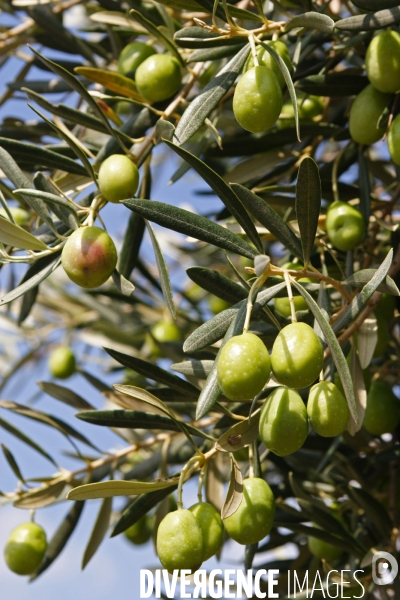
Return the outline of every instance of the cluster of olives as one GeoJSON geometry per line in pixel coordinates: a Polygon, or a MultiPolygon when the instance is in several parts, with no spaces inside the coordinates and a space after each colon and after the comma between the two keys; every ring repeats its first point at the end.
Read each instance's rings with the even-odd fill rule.
{"type": "Polygon", "coordinates": [[[223,520],[217,510],[210,504],[206,502],[200,502],[194,505],[187,510],[181,509],[171,512],[161,521],[157,534],[157,553],[163,567],[171,573],[175,570],[187,569],[193,572],[200,568],[202,563],[219,552],[222,546],[224,537],[224,528],[232,539],[243,545],[257,543],[267,536],[272,527],[275,511],[275,500],[272,491],[266,481],[260,478],[248,478],[243,481],[243,494],[241,502],[236,512],[223,520]]]}
{"type": "Polygon", "coordinates": [[[166,100],[175,94],[180,88],[182,81],[181,65],[176,58],[166,54],[158,54],[153,46],[140,42],[132,42],[125,47],[121,53],[118,62],[118,69],[121,74],[128,76],[134,79],[139,93],[143,98],[149,102],[160,102],[166,100]]]}
{"type": "Polygon", "coordinates": [[[42,527],[33,522],[29,522],[18,525],[10,534],[5,544],[4,553],[5,561],[10,570],[19,575],[30,575],[34,573],[41,563],[45,554],[47,547],[47,543],[46,534],[42,527]]]}
{"type": "MultiPolygon", "coordinates": [[[[367,50],[365,61],[366,71],[370,83],[355,99],[350,114],[349,125],[352,138],[358,143],[367,145],[375,143],[382,138],[386,130],[385,124],[380,124],[379,121],[384,111],[389,105],[393,97],[392,95],[400,90],[400,34],[392,29],[381,32],[373,38],[367,50]]],[[[400,165],[400,115],[397,115],[391,125],[388,135],[388,145],[391,158],[396,164],[400,165]]]]}
{"type": "Polygon", "coordinates": [[[250,332],[231,338],[222,349],[218,361],[218,381],[223,394],[231,400],[248,400],[260,393],[269,379],[272,370],[274,377],[282,386],[274,389],[263,404],[260,420],[260,436],[266,447],[279,456],[285,456],[298,450],[303,444],[308,434],[308,419],[316,433],[325,437],[332,437],[341,434],[346,428],[349,416],[347,403],[343,395],[334,383],[320,381],[311,388],[306,409],[300,394],[295,390],[312,385],[319,375],[323,367],[323,348],[320,340],[311,327],[304,323],[292,323],[281,330],[274,343],[270,357],[267,349],[261,339],[250,332]]]}

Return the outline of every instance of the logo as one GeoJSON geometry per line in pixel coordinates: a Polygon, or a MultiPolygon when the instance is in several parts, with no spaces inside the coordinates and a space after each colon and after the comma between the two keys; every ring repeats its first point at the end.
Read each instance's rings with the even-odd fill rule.
{"type": "Polygon", "coordinates": [[[375,584],[380,585],[388,585],[393,583],[397,576],[398,572],[398,564],[396,559],[390,554],[383,551],[379,551],[374,554],[372,561],[372,577],[375,584]]]}

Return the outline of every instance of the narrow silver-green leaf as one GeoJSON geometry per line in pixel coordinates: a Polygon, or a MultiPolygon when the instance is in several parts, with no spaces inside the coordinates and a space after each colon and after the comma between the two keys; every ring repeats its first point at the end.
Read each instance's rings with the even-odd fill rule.
{"type": "Polygon", "coordinates": [[[65,480],[57,481],[57,480],[52,483],[47,484],[38,489],[27,492],[29,493],[24,494],[14,502],[14,506],[17,508],[29,510],[33,510],[49,506],[55,503],[61,496],[64,501],[65,497],[64,490],[67,484],[65,480]]]}
{"type": "MultiPolygon", "coordinates": [[[[80,225],[80,220],[76,213],[76,209],[73,203],[68,202],[58,191],[50,181],[46,177],[43,173],[39,171],[34,175],[33,180],[34,185],[37,191],[43,192],[52,196],[53,200],[47,200],[51,205],[53,211],[60,221],[66,225],[69,229],[76,230],[80,225]]],[[[33,191],[31,190],[24,192],[29,195],[33,191]]],[[[46,202],[46,197],[44,199],[46,202]]]]}
{"type": "Polygon", "coordinates": [[[2,443],[1,444],[1,445],[4,456],[10,467],[19,481],[23,482],[24,480],[18,464],[16,460],[10,450],[2,443]]]}
{"type": "Polygon", "coordinates": [[[35,189],[16,189],[13,193],[17,194],[21,193],[25,197],[30,197],[39,198],[48,203],[52,205],[56,204],[58,206],[62,207],[69,212],[73,216],[75,224],[75,228],[80,227],[80,222],[79,218],[77,214],[76,208],[72,202],[69,202],[62,197],[50,192],[47,192],[35,189]]]}
{"type": "Polygon", "coordinates": [[[237,462],[232,453],[230,454],[231,462],[231,475],[228,489],[224,504],[221,511],[221,518],[225,519],[234,514],[240,505],[243,497],[243,480],[241,472],[237,462]]]}
{"type": "Polygon", "coordinates": [[[372,12],[377,11],[381,9],[385,9],[392,8],[399,6],[399,0],[352,0],[353,4],[360,8],[364,10],[368,10],[372,12]]]}
{"type": "Polygon", "coordinates": [[[78,394],[76,392],[65,387],[51,382],[40,381],[36,383],[45,393],[62,402],[79,410],[89,410],[94,409],[93,405],[88,402],[78,394]]]}
{"type": "MultiPolygon", "coordinates": [[[[45,257],[46,261],[45,266],[41,270],[22,282],[21,284],[4,296],[0,297],[0,306],[4,305],[16,299],[31,289],[35,287],[49,276],[59,265],[61,261],[59,254],[56,254],[54,258],[51,256],[49,257],[45,257]],[[46,262],[50,257],[51,262],[46,262]]],[[[30,268],[35,267],[37,263],[30,268]]]]}
{"type": "Polygon", "coordinates": [[[180,120],[175,132],[175,137],[178,145],[182,145],[189,140],[192,136],[203,124],[205,120],[219,103],[234,83],[241,71],[250,51],[250,47],[248,43],[244,48],[239,51],[228,63],[205,87],[196,97],[185,111],[180,120]]]}
{"type": "Polygon", "coordinates": [[[138,482],[118,480],[108,480],[108,481],[82,485],[71,490],[67,495],[67,499],[80,501],[85,500],[101,498],[108,498],[116,496],[131,496],[163,489],[176,485],[177,480],[169,480],[153,482],[138,482]]]}
{"type": "Polygon", "coordinates": [[[7,431],[12,435],[21,441],[29,446],[50,461],[53,465],[57,466],[57,464],[51,456],[37,444],[22,432],[10,423],[1,418],[0,419],[0,426],[7,431]]]}
{"type": "Polygon", "coordinates": [[[325,33],[332,33],[333,29],[335,25],[334,21],[328,16],[317,12],[308,12],[294,17],[287,22],[284,27],[284,31],[289,31],[295,28],[302,27],[300,28],[316,29],[325,33]]]}
{"type": "Polygon", "coordinates": [[[270,54],[276,62],[285,80],[288,89],[292,104],[294,112],[296,132],[298,141],[301,141],[300,135],[299,113],[298,109],[296,93],[290,73],[286,64],[280,55],[275,51],[273,47],[265,43],[261,40],[258,41],[264,49],[270,54]]]}
{"type": "Polygon", "coordinates": [[[192,281],[208,292],[217,296],[228,302],[234,303],[247,298],[248,292],[243,286],[233,281],[225,275],[213,269],[195,266],[196,267],[189,267],[186,271],[187,274],[192,281]]]}
{"type": "Polygon", "coordinates": [[[216,223],[204,217],[185,210],[162,202],[138,199],[133,200],[127,200],[122,203],[136,213],[147,219],[172,230],[236,253],[247,257],[252,258],[257,254],[256,250],[246,242],[232,232],[216,223]]]}
{"type": "Polygon", "coordinates": [[[294,285],[300,294],[306,301],[310,309],[318,323],[323,334],[326,342],[331,352],[332,357],[335,364],[341,380],[350,412],[356,424],[358,424],[358,416],[351,376],[347,362],[335,334],[334,333],[317,304],[308,292],[296,281],[292,279],[292,285],[294,285]]]}
{"type": "Polygon", "coordinates": [[[170,278],[166,262],[160,246],[157,239],[153,228],[150,222],[146,219],[146,225],[148,229],[155,255],[163,294],[168,308],[173,319],[176,319],[176,308],[175,306],[170,278]]]}
{"type": "Polygon", "coordinates": [[[303,263],[307,267],[311,255],[317,230],[322,198],[321,184],[318,167],[314,160],[310,157],[306,157],[301,163],[299,168],[296,189],[296,202],[295,207],[300,233],[303,252],[303,263]]]}
{"type": "Polygon", "coordinates": [[[181,147],[168,141],[164,141],[167,145],[192,166],[207,183],[224,203],[227,208],[242,227],[252,243],[255,245],[259,252],[263,253],[264,249],[261,241],[253,222],[250,217],[247,211],[238,197],[227,183],[212,169],[197,157],[181,147]]]}
{"type": "MultiPolygon", "coordinates": [[[[353,287],[360,287],[366,285],[373,278],[376,273],[376,269],[365,269],[356,272],[346,279],[344,283],[349,285],[353,287]]],[[[376,289],[376,291],[396,296],[400,296],[400,292],[397,287],[395,282],[390,276],[386,276],[376,289]]]]}
{"type": "Polygon", "coordinates": [[[47,250],[48,248],[45,244],[21,227],[17,225],[0,215],[0,241],[2,244],[25,250],[33,250],[38,251],[47,250]]]}
{"type": "Polygon", "coordinates": [[[161,42],[179,61],[182,66],[185,66],[185,62],[183,60],[174,43],[157,27],[150,21],[140,12],[134,9],[130,11],[131,17],[141,25],[153,36],[161,42]]]}
{"type": "Polygon", "coordinates": [[[293,231],[277,213],[263,200],[258,196],[242,185],[233,183],[231,186],[244,205],[254,216],[259,222],[263,225],[289,250],[298,258],[302,261],[303,255],[300,241],[293,231]]]}
{"type": "Polygon", "coordinates": [[[335,28],[340,30],[351,31],[368,31],[380,29],[391,26],[400,22],[400,7],[396,7],[364,15],[357,15],[340,20],[335,23],[335,28]]]}
{"type": "Polygon", "coordinates": [[[95,522],[83,556],[81,568],[84,569],[96,552],[104,538],[109,526],[112,512],[112,498],[105,498],[102,503],[95,522]]]}
{"type": "Polygon", "coordinates": [[[180,363],[176,363],[171,365],[171,369],[184,375],[189,376],[195,377],[199,379],[207,379],[207,377],[211,371],[214,361],[212,360],[190,360],[188,361],[184,361],[180,363]]]}
{"type": "Polygon", "coordinates": [[[369,317],[365,320],[359,328],[357,334],[357,349],[361,368],[364,369],[368,368],[373,357],[378,339],[378,324],[375,316],[372,312],[369,317]]]}
{"type": "Polygon", "coordinates": [[[379,286],[385,279],[392,263],[393,255],[393,249],[391,248],[383,262],[377,270],[372,278],[353,299],[350,304],[334,324],[333,327],[334,332],[338,332],[347,327],[361,312],[364,308],[374,292],[378,289],[379,286]]]}
{"type": "Polygon", "coordinates": [[[260,408],[258,411],[253,413],[247,420],[238,422],[234,425],[217,440],[215,447],[219,450],[225,452],[234,452],[240,449],[249,446],[257,437],[259,432],[260,408]]]}

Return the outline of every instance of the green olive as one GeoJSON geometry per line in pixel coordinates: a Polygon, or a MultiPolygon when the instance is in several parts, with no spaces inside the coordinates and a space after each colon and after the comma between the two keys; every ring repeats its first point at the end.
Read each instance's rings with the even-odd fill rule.
{"type": "Polygon", "coordinates": [[[208,302],[211,310],[214,314],[218,314],[224,310],[225,310],[231,307],[231,303],[228,302],[216,296],[212,295],[210,295],[208,302]]]}
{"type": "Polygon", "coordinates": [[[273,71],[267,67],[263,66],[258,66],[252,68],[243,74],[235,90],[233,101],[233,111],[236,118],[240,125],[245,129],[251,132],[262,132],[268,130],[277,120],[282,108],[282,94],[278,79],[273,71]]]}
{"type": "Polygon", "coordinates": [[[69,347],[65,346],[60,346],[51,353],[49,357],[48,366],[49,370],[53,376],[62,379],[66,379],[72,375],[75,371],[76,364],[75,360],[75,356],[73,352],[69,347]]]}
{"type": "Polygon", "coordinates": [[[367,85],[358,95],[354,101],[350,111],[349,124],[350,134],[354,141],[360,144],[370,145],[381,139],[385,133],[386,129],[384,126],[378,128],[378,122],[383,112],[391,100],[392,96],[381,92],[376,89],[371,85],[367,85]]]}
{"type": "Polygon", "coordinates": [[[4,551],[5,561],[10,570],[19,575],[30,575],[38,568],[42,561],[47,548],[46,534],[42,527],[32,522],[27,522],[16,527],[10,534],[6,542],[4,551]]]}
{"type": "MultiPolygon", "coordinates": [[[[320,97],[313,95],[308,96],[303,93],[297,93],[297,101],[299,116],[299,120],[310,121],[317,117],[319,117],[322,113],[324,109],[324,102],[320,97]]],[[[286,102],[282,108],[282,114],[286,117],[291,117],[291,119],[287,119],[289,125],[293,125],[294,121],[294,109],[291,102],[286,102]]]]}
{"type": "MultiPolygon", "coordinates": [[[[9,210],[16,224],[22,227],[27,225],[29,223],[30,217],[29,213],[25,210],[21,208],[17,207],[9,207],[9,210]]],[[[8,216],[4,208],[0,208],[0,216],[4,217],[4,218],[8,219],[8,216]]]]}
{"type": "Polygon", "coordinates": [[[363,215],[357,209],[345,202],[335,201],[329,207],[326,218],[326,228],[329,239],[334,247],[342,251],[348,251],[354,248],[361,242],[365,235],[365,223],[363,215]]]}
{"type": "Polygon", "coordinates": [[[349,417],[349,412],[346,400],[340,390],[333,383],[322,381],[312,387],[309,394],[307,408],[308,415],[312,427],[316,433],[324,437],[334,437],[340,435],[346,429],[349,417]]]}
{"type": "Polygon", "coordinates": [[[390,155],[393,161],[396,165],[400,165],[400,113],[394,119],[390,127],[388,134],[388,147],[390,155]]]}
{"type": "Polygon", "coordinates": [[[204,561],[218,553],[222,546],[224,531],[221,517],[218,511],[210,503],[204,502],[199,502],[189,508],[189,509],[194,515],[201,529],[203,538],[204,548],[204,561]]]}
{"type": "Polygon", "coordinates": [[[127,156],[119,154],[115,154],[110,156],[101,164],[98,175],[98,183],[99,189],[104,198],[110,202],[117,203],[133,196],[137,190],[139,182],[139,175],[137,166],[127,156]]]}
{"type": "MultiPolygon", "coordinates": [[[[259,65],[267,67],[273,71],[277,77],[279,83],[282,88],[285,86],[285,80],[276,60],[273,57],[265,48],[260,45],[257,48],[257,53],[259,65]]],[[[270,41],[264,42],[270,47],[277,52],[277,53],[283,60],[290,72],[292,68],[292,64],[288,48],[282,41],[278,40],[274,41],[270,41]]],[[[244,67],[244,71],[247,71],[255,66],[252,54],[251,53],[244,67]]]]}
{"type": "Polygon", "coordinates": [[[183,509],[179,509],[175,511],[168,513],[161,522],[158,529],[156,547],[158,556],[163,567],[171,573],[175,570],[187,569],[193,572],[199,569],[204,559],[204,545],[202,531],[197,519],[191,511],[183,509]]]}
{"type": "Polygon", "coordinates": [[[275,499],[271,489],[267,482],[260,478],[248,478],[243,480],[243,494],[241,502],[236,512],[223,521],[226,530],[230,537],[240,544],[247,545],[257,543],[266,537],[272,528],[275,512],[275,499]]]}
{"type": "Polygon", "coordinates": [[[156,53],[156,51],[153,46],[140,42],[132,42],[124,47],[118,59],[118,71],[123,75],[128,76],[132,75],[143,61],[156,53]]]}
{"type": "Polygon", "coordinates": [[[390,385],[385,380],[378,380],[372,382],[367,398],[367,404],[363,424],[364,428],[373,435],[380,435],[394,431],[398,424],[400,419],[400,414],[399,401],[395,395],[390,385]]]}
{"type": "Polygon", "coordinates": [[[397,31],[391,30],[387,30],[381,32],[373,38],[367,49],[365,60],[367,75],[372,85],[381,92],[388,93],[394,93],[400,90],[400,35],[397,31]]]}
{"type": "Polygon", "coordinates": [[[310,326],[304,323],[292,323],[281,330],[276,339],[273,346],[271,356],[271,362],[272,370],[277,381],[286,386],[294,388],[301,388],[306,387],[312,384],[318,376],[323,366],[323,347],[318,337],[310,326]]]}
{"type": "Polygon", "coordinates": [[[180,341],[182,337],[181,331],[175,323],[166,321],[161,321],[152,326],[151,331],[152,335],[156,341],[162,343],[166,343],[171,342],[180,341]]]}
{"type": "Polygon", "coordinates": [[[285,456],[293,453],[303,446],[308,434],[308,423],[306,407],[299,394],[295,390],[283,387],[279,387],[270,394],[264,403],[261,413],[259,428],[260,436],[266,447],[279,456],[285,456]]]}
{"type": "Polygon", "coordinates": [[[115,269],[117,262],[117,254],[115,246],[110,236],[102,229],[95,226],[88,226],[86,227],[81,227],[73,232],[69,237],[62,251],[62,265],[66,273],[71,280],[78,285],[84,288],[95,288],[105,283],[115,269]]]}
{"type": "Polygon", "coordinates": [[[387,320],[381,316],[377,316],[377,342],[374,351],[373,357],[378,358],[384,355],[387,351],[389,346],[390,338],[390,332],[387,320]]]}
{"type": "Polygon", "coordinates": [[[146,514],[142,516],[139,520],[124,531],[124,535],[129,541],[135,545],[142,545],[146,543],[151,539],[152,533],[152,520],[150,516],[146,514]]]}
{"type": "Polygon", "coordinates": [[[141,63],[137,69],[135,79],[138,91],[143,98],[149,102],[160,102],[169,98],[175,94],[180,88],[182,80],[181,66],[179,62],[176,58],[166,54],[156,54],[151,56],[141,63]]]}
{"type": "Polygon", "coordinates": [[[269,378],[271,370],[271,363],[268,351],[263,342],[255,334],[249,333],[244,334],[232,337],[221,350],[217,365],[218,383],[224,395],[231,400],[246,400],[254,398],[263,388],[269,378]]]}
{"type": "MultiPolygon", "coordinates": [[[[343,551],[341,549],[334,545],[311,536],[308,536],[308,547],[311,553],[317,558],[326,560],[329,563],[333,562],[338,559],[343,555],[343,551]]],[[[314,524],[313,527],[320,528],[314,524]]]]}

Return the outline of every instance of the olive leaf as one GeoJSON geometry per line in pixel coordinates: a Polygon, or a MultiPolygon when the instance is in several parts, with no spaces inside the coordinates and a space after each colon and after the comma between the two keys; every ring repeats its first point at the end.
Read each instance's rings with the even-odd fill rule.
{"type": "Polygon", "coordinates": [[[132,9],[129,14],[136,21],[143,27],[153,36],[161,42],[178,60],[182,66],[186,66],[174,43],[157,27],[150,21],[140,12],[138,10],[132,9]]]}
{"type": "Polygon", "coordinates": [[[115,72],[97,68],[89,67],[76,67],[75,72],[79,75],[81,75],[94,82],[102,85],[106,88],[117,94],[131,98],[140,103],[146,103],[146,101],[138,92],[134,81],[130,78],[115,72]]]}
{"type": "Polygon", "coordinates": [[[57,480],[36,490],[30,491],[22,495],[14,502],[14,506],[18,508],[33,510],[54,504],[58,499],[65,499],[65,495],[64,491],[67,486],[69,490],[70,487],[63,478],[61,481],[57,480]]]}
{"type": "Polygon", "coordinates": [[[393,25],[400,22],[400,7],[397,6],[392,8],[387,9],[365,15],[358,15],[342,19],[335,23],[335,28],[340,30],[351,31],[369,31],[379,29],[393,25]]]}
{"type": "Polygon", "coordinates": [[[186,271],[187,274],[192,281],[208,292],[217,296],[228,302],[238,302],[248,297],[248,292],[240,285],[231,280],[231,279],[215,270],[204,267],[189,267],[186,271]]]}
{"type": "Polygon", "coordinates": [[[158,270],[159,272],[161,285],[164,297],[168,308],[173,319],[176,319],[176,308],[174,302],[170,278],[166,262],[152,226],[150,222],[146,220],[145,222],[148,230],[155,254],[158,270]]]}
{"type": "MultiPolygon", "coordinates": [[[[356,272],[345,280],[344,283],[353,287],[361,287],[367,284],[373,278],[376,273],[376,269],[364,269],[356,272]]],[[[375,290],[380,292],[385,293],[396,296],[400,296],[400,293],[395,283],[391,277],[387,275],[384,279],[378,286],[375,290]]]]}
{"type": "Polygon", "coordinates": [[[364,320],[357,333],[357,347],[361,368],[366,369],[369,365],[373,357],[378,339],[378,325],[377,320],[373,313],[369,317],[364,320]]]}
{"type": "Polygon", "coordinates": [[[259,422],[261,413],[261,409],[257,409],[247,420],[238,422],[234,425],[217,440],[215,446],[218,450],[226,452],[234,452],[249,445],[257,438],[259,431],[259,422]]]}
{"type": "Polygon", "coordinates": [[[25,250],[34,250],[39,251],[48,249],[47,245],[42,242],[23,228],[13,223],[2,216],[0,216],[0,241],[2,244],[25,250]]]}
{"type": "Polygon", "coordinates": [[[364,10],[371,11],[377,11],[380,9],[384,9],[397,7],[399,4],[398,0],[352,0],[353,4],[360,8],[364,10]]]}
{"type": "Polygon", "coordinates": [[[321,205],[322,192],[318,166],[311,157],[306,157],[301,163],[299,168],[296,189],[296,214],[298,222],[303,252],[303,261],[305,268],[308,264],[312,251],[318,225],[318,221],[321,205]]]}
{"type": "Polygon", "coordinates": [[[79,410],[90,410],[94,408],[91,404],[74,391],[54,383],[50,382],[39,381],[37,384],[44,392],[62,402],[79,410]]]}
{"type": "Polygon", "coordinates": [[[58,252],[53,255],[47,256],[40,259],[33,265],[29,269],[19,285],[15,288],[0,298],[0,306],[11,302],[35,287],[49,276],[59,265],[61,260],[58,252]]]}
{"type": "Polygon", "coordinates": [[[67,499],[72,500],[80,500],[78,501],[100,498],[108,498],[116,496],[129,496],[142,494],[148,492],[155,491],[171,487],[177,484],[177,480],[169,480],[153,482],[139,482],[116,480],[107,480],[109,481],[81,485],[71,490],[67,495],[67,499]]]}
{"type": "Polygon", "coordinates": [[[171,369],[184,375],[189,376],[195,377],[199,379],[206,379],[210,372],[212,368],[214,361],[212,360],[191,360],[189,361],[184,361],[180,363],[176,363],[171,365],[171,369]]]}
{"type": "Polygon", "coordinates": [[[24,478],[17,462],[10,450],[2,443],[1,442],[1,447],[5,458],[10,467],[19,481],[24,482],[24,478]]]}
{"type": "Polygon", "coordinates": [[[230,453],[231,465],[231,473],[229,485],[226,497],[221,512],[221,518],[225,519],[234,514],[241,504],[243,496],[243,480],[241,472],[237,462],[232,453],[230,453]]]}
{"type": "Polygon", "coordinates": [[[9,433],[21,441],[29,446],[34,450],[39,453],[57,467],[57,464],[53,458],[35,442],[18,429],[15,426],[1,418],[0,419],[0,426],[9,433]]]}
{"type": "Polygon", "coordinates": [[[112,498],[105,498],[101,504],[100,508],[82,559],[82,570],[85,568],[99,547],[108,529],[110,522],[112,511],[112,498]]]}
{"type": "Polygon", "coordinates": [[[313,29],[317,29],[325,33],[332,33],[335,25],[334,21],[328,16],[317,12],[307,12],[300,15],[296,16],[292,18],[285,24],[284,29],[285,32],[289,31],[295,28],[302,27],[313,29]]]}

